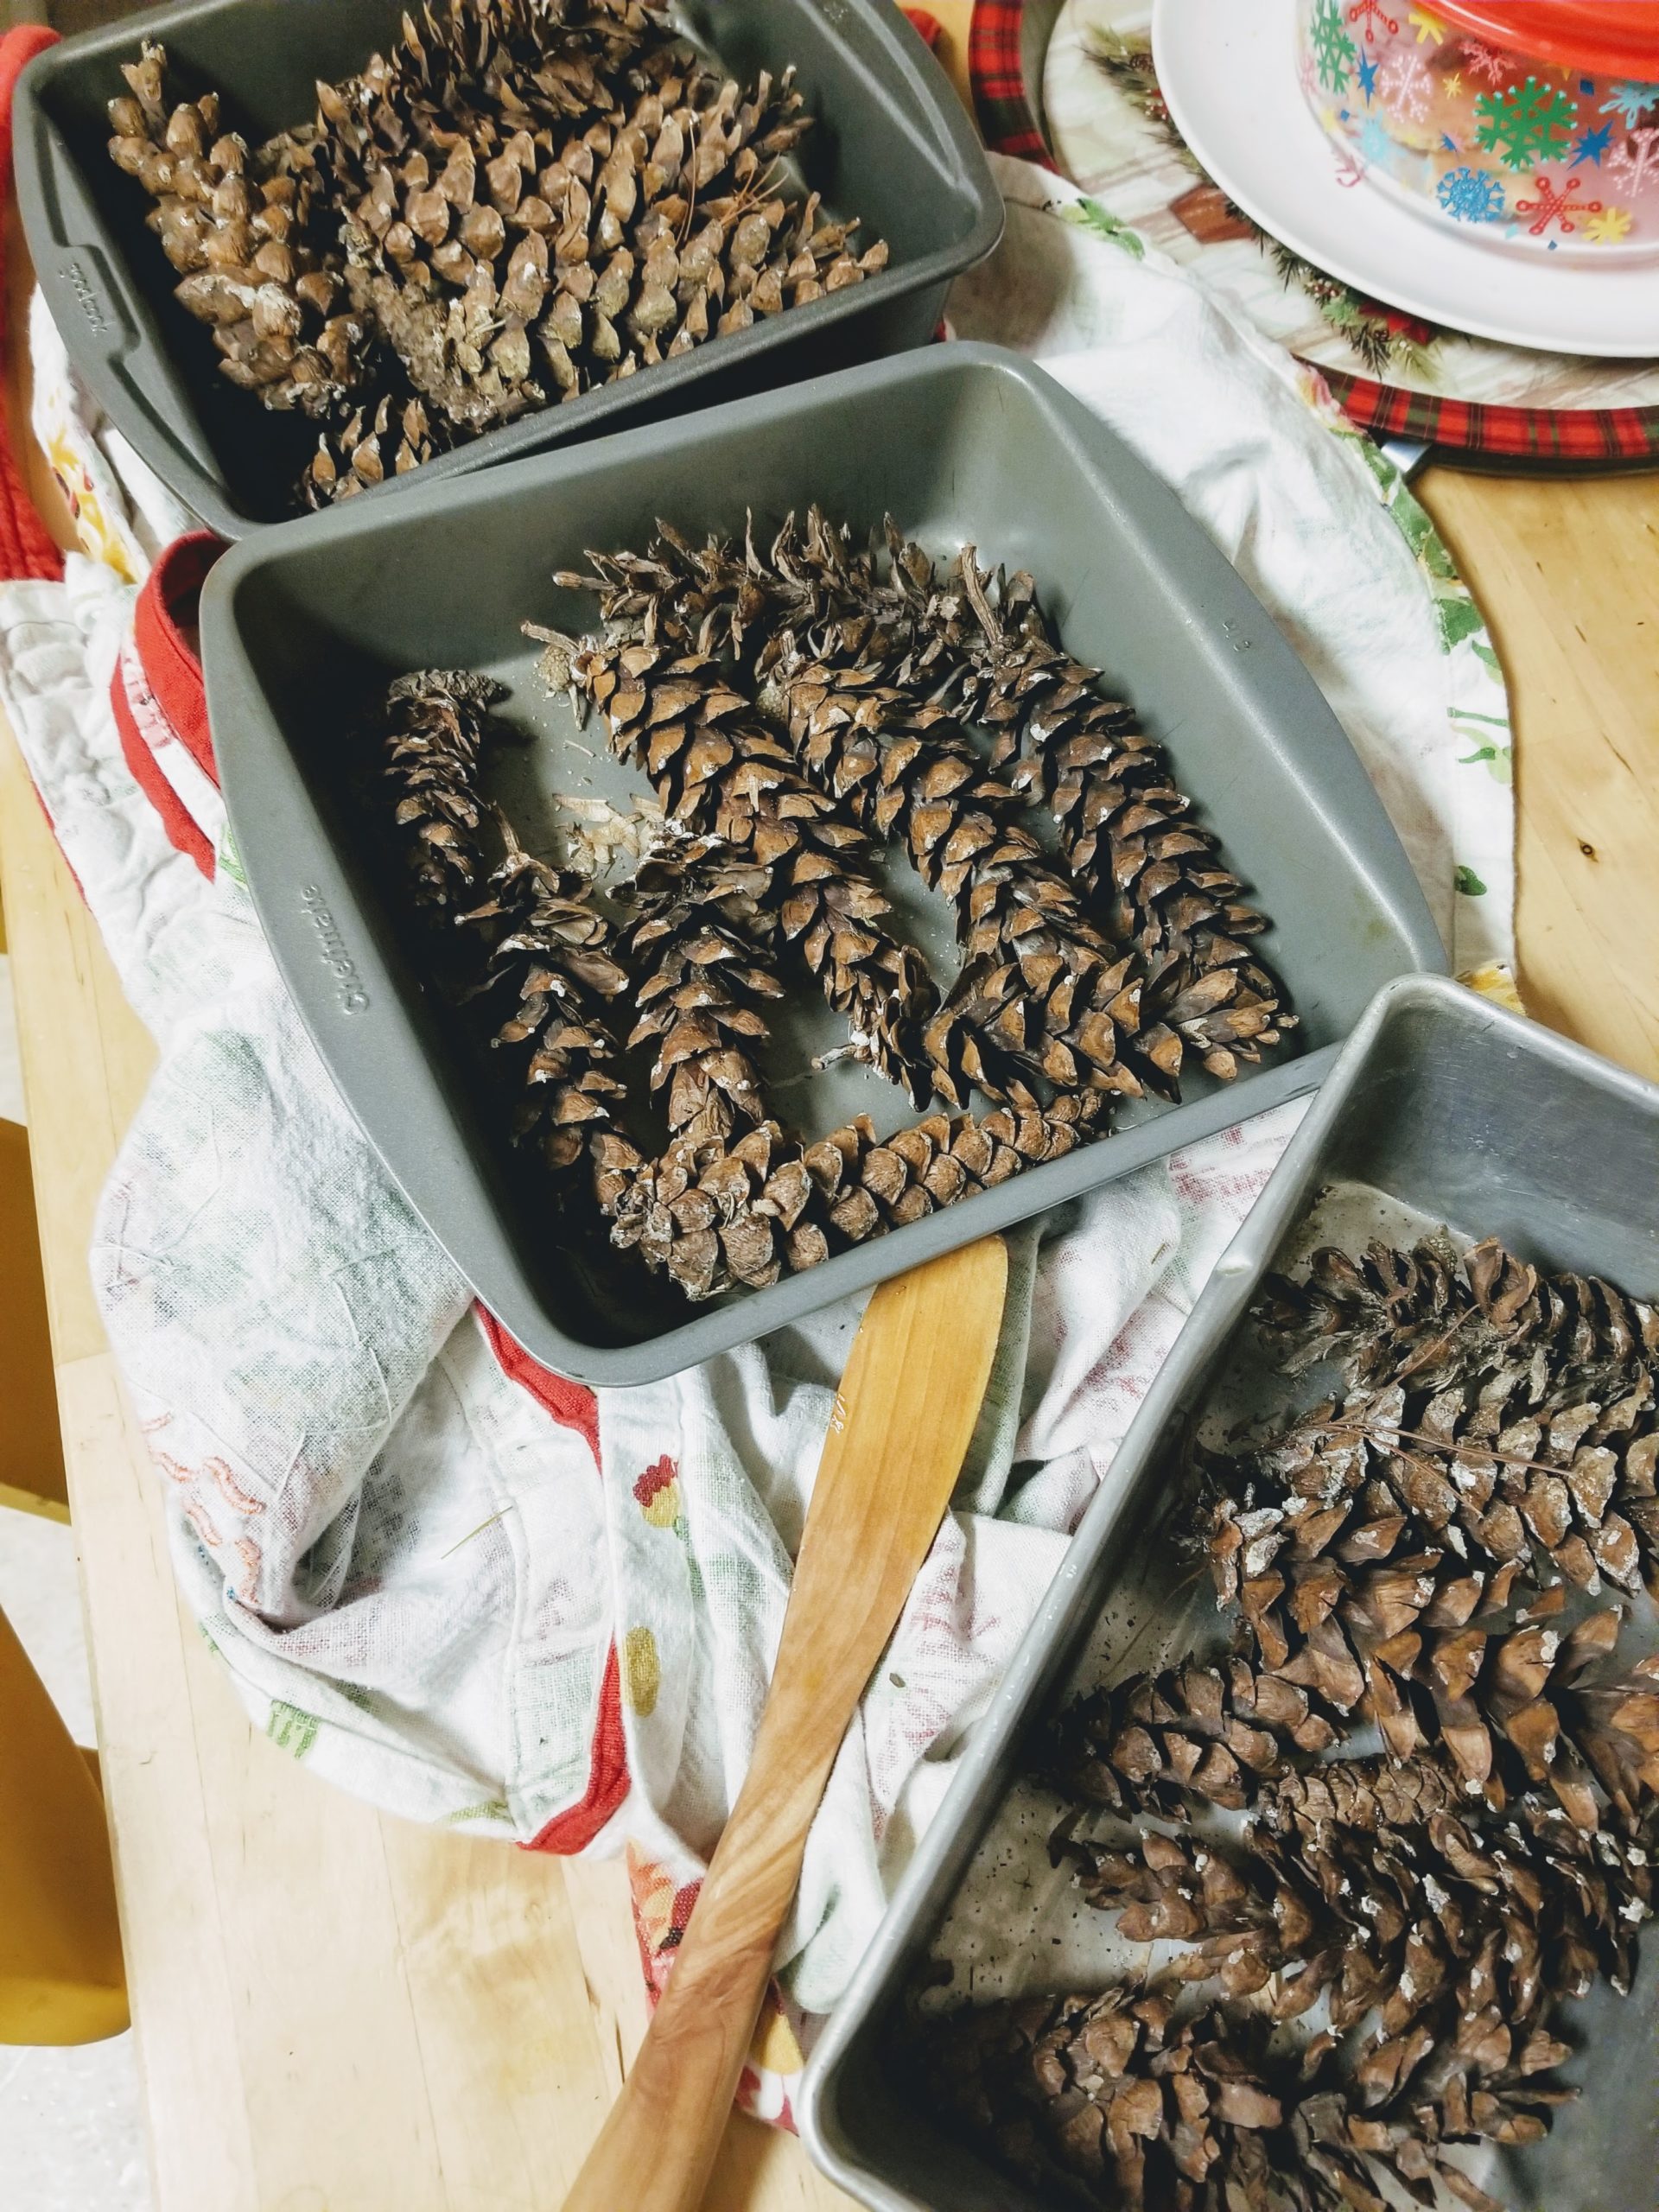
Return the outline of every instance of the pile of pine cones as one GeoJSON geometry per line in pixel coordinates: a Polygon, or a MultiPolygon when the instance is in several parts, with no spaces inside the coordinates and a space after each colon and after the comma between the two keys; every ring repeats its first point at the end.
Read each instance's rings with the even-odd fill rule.
{"type": "Polygon", "coordinates": [[[168,88],[165,49],[148,41],[111,110],[111,156],[155,200],[149,221],[180,279],[176,297],[213,330],[224,374],[274,409],[297,409],[318,421],[319,442],[297,488],[311,507],[350,495],[527,410],[550,406],[861,280],[887,263],[883,241],[859,250],[856,222],[835,221],[784,181],[783,164],[811,125],[791,72],[744,86],[709,66],[667,25],[661,0],[431,0],[390,51],[340,85],[319,84],[315,119],[257,148],[222,125],[217,92],[180,101],[168,88]]]}
{"type": "Polygon", "coordinates": [[[1256,2212],[1383,2212],[1382,2174],[1417,2202],[1503,2210],[1446,2152],[1451,2145],[1536,2141],[1567,2094],[1546,2078],[1568,2054],[1557,2015],[1601,1977],[1627,1993],[1653,1897],[1659,1821],[1659,1656],[1630,1663],[1629,1613],[1659,1586],[1659,1315],[1599,1280],[1542,1276],[1491,1242],[1463,1256],[1429,1241],[1413,1251],[1318,1252],[1304,1281],[1270,1280],[1255,1320],[1286,1373],[1338,1363],[1341,1392],[1203,1468],[1213,1491],[1205,1541],[1231,1653],[1137,1676],[1074,1702],[1052,1726],[1039,1770],[1071,1802],[1051,1847],[1126,1941],[1179,1947],[1151,1986],[947,2013],[918,2024],[919,2063],[931,2101],[971,2126],[1003,2164],[1070,2202],[1256,2212]],[[1292,2060],[1279,2031],[1319,2007],[1320,2032],[1292,2060]],[[1175,2030],[1176,2001],[1192,1989],[1205,2009],[1175,2030]],[[1374,1728],[1385,1749],[1368,1756],[1354,1739],[1374,1728]]]}
{"type": "Polygon", "coordinates": [[[395,684],[385,707],[383,760],[411,899],[427,915],[466,925],[499,1045],[509,1054],[517,1134],[534,1138],[568,1192],[582,1161],[613,1243],[666,1273],[692,1299],[771,1282],[1107,1133],[1115,1101],[1151,1090],[1172,1096],[1189,1058],[1227,1080],[1293,1027],[1279,985],[1252,948],[1264,925],[1132,714],[1051,638],[1029,577],[994,580],[968,550],[947,576],[890,528],[887,556],[858,550],[815,510],[803,531],[789,521],[770,549],[690,544],[667,526],[644,555],[591,556],[592,569],[556,581],[598,594],[603,630],[577,641],[526,625],[550,645],[550,681],[600,714],[615,753],[649,779],[665,820],[664,844],[613,897],[526,855],[480,795],[493,703],[481,678],[439,670],[395,684]],[[772,1114],[759,1056],[791,976],[817,987],[848,1025],[848,1049],[901,1087],[922,1117],[884,1140],[863,1116],[815,1143],[790,1133],[772,1114]],[[962,956],[943,992],[918,950],[895,936],[880,866],[891,842],[953,908],[962,956]],[[1058,855],[1033,833],[1034,808],[1055,818],[1058,855]],[[660,1107],[666,1143],[642,1126],[647,1099],[660,1107]]]}

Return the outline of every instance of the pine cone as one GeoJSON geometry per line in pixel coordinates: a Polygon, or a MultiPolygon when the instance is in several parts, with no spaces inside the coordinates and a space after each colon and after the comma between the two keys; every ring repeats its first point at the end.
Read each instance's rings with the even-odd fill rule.
{"type": "Polygon", "coordinates": [[[1192,1661],[1154,1675],[1135,1675],[1109,1690],[1096,1690],[1073,1702],[1056,1720],[1043,1749],[1038,1770],[1045,1781],[1065,1796],[1131,1816],[1143,1812],[1182,1818],[1189,1797],[1240,1811],[1255,1802],[1264,1783],[1294,1770],[1298,1752],[1310,1758],[1332,1748],[1344,1732],[1308,1690],[1236,1656],[1218,1667],[1192,1661]]]}
{"type": "Polygon", "coordinates": [[[1253,1472],[1229,1475],[1232,1488],[1254,1478],[1327,1509],[1410,1513],[1432,1542],[1457,1539],[1474,1559],[1526,1567],[1540,1553],[1575,1586],[1593,1592],[1604,1576],[1632,1594],[1643,1576],[1659,1588],[1659,1319],[1607,1284],[1571,1275],[1546,1280],[1490,1243],[1468,1254],[1460,1275],[1440,1249],[1426,1243],[1408,1255],[1374,1245],[1359,1264],[1327,1251],[1314,1255],[1305,1285],[1270,1278],[1256,1314],[1269,1349],[1290,1372],[1338,1357],[1359,1388],[1345,1401],[1329,1401],[1253,1452],[1253,1472]]]}
{"type": "MultiPolygon", "coordinates": [[[[1014,780],[1026,804],[1046,798],[1061,823],[1063,856],[1077,882],[1096,895],[1120,955],[1133,944],[1148,977],[1124,1054],[1156,1089],[1173,1089],[1185,1042],[1199,1052],[1211,1073],[1230,1079],[1294,1024],[1281,1006],[1279,987],[1242,942],[1266,924],[1234,898],[1239,884],[1218,865],[1214,838],[1185,821],[1192,804],[1171,785],[1162,750],[1131,728],[1127,710],[1101,701],[1097,672],[1068,658],[1049,642],[1033,604],[1019,603],[1022,627],[1006,635],[969,554],[951,581],[941,583],[926,556],[888,523],[886,576],[814,507],[803,534],[791,518],[764,558],[749,538],[740,556],[716,540],[700,550],[664,525],[645,557],[588,556],[592,573],[558,581],[597,590],[606,620],[626,624],[653,620],[660,634],[707,652],[733,652],[759,677],[794,664],[815,685],[855,673],[859,687],[887,686],[941,722],[945,696],[998,734],[997,764],[1036,747],[1039,760],[1020,761],[1014,780]],[[1103,829],[1113,838],[1109,875],[1103,866],[1103,829]]],[[[868,791],[877,776],[879,720],[850,721],[845,737],[817,734],[822,768],[849,792],[868,791]]],[[[1005,823],[1004,783],[980,769],[979,791],[1005,823]]]]}
{"type": "Polygon", "coordinates": [[[876,881],[874,849],[868,835],[838,817],[832,802],[799,774],[785,741],[764,726],[711,660],[655,646],[589,644],[573,662],[573,680],[601,709],[618,756],[643,765],[669,817],[698,835],[713,835],[766,878],[764,902],[776,915],[785,941],[798,947],[832,1006],[849,1019],[856,1051],[922,1104],[931,1090],[920,1033],[936,1003],[931,983],[918,954],[894,940],[880,925],[890,906],[876,881]]]}
{"type": "MultiPolygon", "coordinates": [[[[1584,1997],[1599,1974],[1627,1993],[1635,1971],[1637,1937],[1654,1905],[1646,1846],[1631,1840],[1592,1840],[1553,1821],[1535,1800],[1512,1818],[1484,1821],[1463,1802],[1398,1823],[1312,1819],[1300,1777],[1272,1785],[1239,1848],[1194,1835],[1148,1833],[1122,1847],[1080,1837],[1063,1822],[1050,1847],[1056,1862],[1072,1861],[1086,1902],[1117,1915],[1117,1933],[1127,1943],[1181,1943],[1167,1970],[1178,1982],[1216,1983],[1228,1999],[1255,1999],[1274,2020],[1300,2018],[1321,2002],[1339,2036],[1379,2015],[1366,2056],[1418,2041],[1414,2066],[1444,2052],[1473,2078],[1507,2072],[1530,2037],[1541,2034],[1563,1999],[1584,1997]]],[[[1394,1769],[1382,1787],[1390,1799],[1433,1803],[1445,1777],[1433,1765],[1394,1769]]],[[[1370,2102],[1383,2101],[1404,2085],[1397,2073],[1381,2081],[1362,2063],[1357,2075],[1370,2102]]],[[[1345,1785],[1349,1800],[1375,1799],[1375,1776],[1345,1785]]],[[[1566,2056],[1560,2048],[1521,2069],[1530,2075],[1566,2056]]],[[[1320,1770],[1321,1785],[1346,1771],[1338,1762],[1320,1770]]]]}
{"type": "Polygon", "coordinates": [[[1287,2176],[1283,2104],[1267,2088],[1260,2062],[1244,2056],[1214,2015],[1175,2027],[1166,1999],[1113,1989],[1099,1998],[1038,1998],[962,2010],[919,2023],[912,2057],[932,2109],[982,2139],[1004,2169],[1039,2190],[1061,2192],[1064,2201],[1104,2207],[1237,2206],[1263,2212],[1337,2205],[1336,2197],[1308,2194],[1287,2176]]]}
{"type": "Polygon", "coordinates": [[[430,154],[456,136],[496,143],[520,127],[547,137],[565,137],[613,110],[621,86],[644,85],[645,71],[665,65],[677,44],[656,0],[449,0],[449,5],[423,6],[419,24],[406,15],[400,36],[386,55],[374,54],[359,74],[336,85],[319,84],[315,137],[321,163],[343,192],[361,194],[377,169],[418,147],[430,154]]]}
{"type": "MultiPolygon", "coordinates": [[[[1379,2169],[1423,2203],[1433,2202],[1436,2182],[1472,2212],[1503,2212],[1503,2208],[1440,2158],[1440,2116],[1431,2108],[1427,2137],[1416,2117],[1367,2116],[1331,2077],[1329,2036],[1319,2040],[1298,2067],[1271,2050],[1261,2023],[1215,2009],[1176,2025],[1166,1997],[1116,1988],[1098,1997],[1035,1997],[964,2009],[918,2022],[898,2063],[918,2075],[929,2106],[949,2123],[966,2128],[1004,2171],[1057,2202],[1147,2212],[1389,2212],[1374,2183],[1379,2169]]],[[[1559,2099],[1516,2077],[1480,2093],[1495,2121],[1559,2099]]]]}
{"type": "Polygon", "coordinates": [[[372,343],[366,324],[343,306],[340,257],[327,249],[315,175],[296,142],[277,142],[253,155],[241,136],[219,132],[217,94],[169,105],[165,48],[146,41],[139,63],[123,66],[131,93],[110,103],[111,158],[140,182],[156,204],[148,220],[181,280],[175,295],[194,317],[212,326],[223,374],[271,407],[324,415],[363,385],[372,343]]]}
{"type": "Polygon", "coordinates": [[[587,62],[553,86],[559,114],[549,116],[536,40],[522,64],[493,32],[504,11],[486,10],[480,66],[455,53],[456,11],[425,50],[408,41],[363,81],[323,101],[321,124],[337,176],[360,181],[345,232],[357,300],[388,335],[416,387],[454,423],[479,429],[681,353],[709,336],[811,299],[885,264],[884,245],[855,257],[847,226],[823,222],[816,199],[799,206],[772,190],[772,172],[810,125],[791,75],[761,78],[750,93],[711,74],[652,16],[632,10],[649,32],[620,61],[587,62]],[[380,118],[367,146],[356,111],[380,118]]]}
{"type": "Polygon", "coordinates": [[[1257,1661],[1278,1680],[1310,1694],[1326,1713],[1363,1712],[1378,1726],[1389,1753],[1402,1761],[1438,1745],[1470,1788],[1485,1791],[1500,1805],[1516,1789],[1548,1785],[1569,1819],[1589,1832],[1599,1824],[1592,1771],[1626,1820],[1646,1786],[1659,1705],[1634,1681],[1615,1694],[1586,1685],[1617,1644],[1622,1616],[1612,1609],[1586,1615],[1568,1633],[1555,1625],[1567,1594],[1560,1583],[1544,1590],[1518,1574],[1515,1560],[1489,1574],[1450,1549],[1422,1548],[1423,1528],[1408,1515],[1297,1498],[1288,1509],[1268,1503],[1241,1513],[1227,1501],[1217,1510],[1211,1549],[1222,1605],[1237,1606],[1257,1661]],[[1499,1618],[1517,1595],[1528,1600],[1512,1626],[1499,1618]]]}
{"type": "Polygon", "coordinates": [[[613,1219],[613,1241],[623,1249],[638,1249],[651,1268],[666,1270],[694,1301],[741,1285],[758,1288],[819,1263],[832,1253],[906,1224],[1086,1141],[1098,1098],[1062,1099],[1047,1115],[998,1110],[978,1120],[933,1116],[881,1142],[866,1117],[804,1147],[772,1122],[748,1131],[729,1149],[717,1142],[675,1144],[653,1162],[620,1135],[604,1135],[595,1145],[596,1186],[601,1211],[613,1219]]]}
{"type": "Polygon", "coordinates": [[[398,407],[385,395],[371,413],[366,408],[354,408],[341,425],[321,431],[317,449],[300,479],[300,498],[308,509],[320,509],[380,484],[389,476],[408,473],[447,448],[448,441],[419,400],[411,398],[398,407]]]}
{"type": "Polygon", "coordinates": [[[1177,788],[1163,749],[1136,728],[1131,709],[1101,696],[1101,671],[1073,659],[1051,640],[1028,575],[1013,579],[994,607],[969,546],[958,564],[963,590],[978,620],[983,639],[966,681],[970,711],[995,733],[995,760],[1016,762],[1016,780],[1042,793],[1059,828],[1063,851],[1074,876],[1103,899],[1114,935],[1137,948],[1147,967],[1147,1006],[1194,1046],[1212,1074],[1231,1080],[1241,1058],[1255,1061],[1293,1025],[1278,982],[1252,953],[1248,941],[1268,926],[1263,918],[1239,899],[1243,886],[1220,861],[1217,838],[1191,821],[1192,801],[1177,788]]]}
{"type": "Polygon", "coordinates": [[[696,1146],[724,1143],[735,1132],[766,1120],[761,1080],[749,1050],[768,1033],[763,1003],[783,997],[784,987],[771,967],[776,920],[760,904],[768,886],[764,870],[730,861],[719,846],[704,845],[645,861],[629,887],[637,913],[617,948],[624,965],[638,981],[631,995],[639,1014],[628,1046],[653,1046],[652,1091],[666,1090],[669,1126],[675,1139],[696,1146]]]}
{"type": "Polygon", "coordinates": [[[1021,823],[1027,802],[984,766],[967,733],[945,709],[922,703],[856,666],[785,657],[774,665],[771,680],[800,764],[857,818],[884,836],[902,836],[922,880],[952,900],[965,956],[963,972],[928,1033],[938,1089],[958,1108],[976,1087],[995,1100],[1035,1103],[1027,1081],[1037,1077],[1063,1091],[1083,1084],[1137,1096],[1142,1087],[1125,1060],[1128,1053],[1173,1084],[1181,1054],[1173,1033],[1141,1034],[1139,964],[1121,956],[1085,919],[1075,889],[1021,823]]]}
{"type": "Polygon", "coordinates": [[[488,677],[462,671],[426,670],[397,679],[387,690],[382,710],[384,734],[383,772],[395,802],[393,821],[416,905],[434,920],[448,920],[472,898],[486,871],[480,834],[486,810],[480,793],[479,772],[484,752],[500,733],[489,711],[505,694],[505,687],[488,677]]]}
{"type": "Polygon", "coordinates": [[[458,918],[486,932],[491,944],[487,975],[479,991],[514,1005],[493,1041],[522,1056],[516,1079],[524,1086],[513,1118],[514,1141],[534,1141],[550,1170],[563,1178],[582,1160],[595,1126],[609,1122],[613,1105],[626,1095],[626,1084],[609,1071],[620,1053],[604,1009],[629,988],[628,973],[612,955],[613,931],[592,903],[586,878],[556,869],[524,851],[504,821],[505,855],[489,880],[490,899],[458,918]]]}

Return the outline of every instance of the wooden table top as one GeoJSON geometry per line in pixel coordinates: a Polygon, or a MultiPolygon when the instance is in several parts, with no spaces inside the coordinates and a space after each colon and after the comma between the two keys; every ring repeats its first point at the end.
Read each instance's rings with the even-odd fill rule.
{"type": "MultiPolygon", "coordinates": [[[[155,1059],[47,830],[10,734],[0,734],[0,876],[15,983],[58,1382],[159,2212],[556,2212],[644,2026],[643,1987],[620,1869],[564,1864],[384,1818],[316,1780],[249,1727],[217,1662],[181,1611],[162,1534],[159,1489],[123,1398],[89,1287],[86,1263],[93,1205],[155,1059]]],[[[1419,487],[1486,610],[1514,694],[1520,824],[1521,988],[1534,1015],[1651,1078],[1659,1070],[1659,476],[1576,482],[1488,478],[1436,470],[1419,487]]],[[[820,2212],[849,2202],[813,2174],[794,2140],[741,2120],[728,2128],[710,2212],[820,2212]]],[[[960,0],[931,0],[933,11],[959,29],[960,0]]]]}

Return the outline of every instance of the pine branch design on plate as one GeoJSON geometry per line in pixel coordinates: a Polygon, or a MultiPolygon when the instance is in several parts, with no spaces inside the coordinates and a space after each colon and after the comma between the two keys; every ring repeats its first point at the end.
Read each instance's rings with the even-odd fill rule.
{"type": "MultiPolygon", "coordinates": [[[[1302,291],[1329,325],[1347,342],[1370,375],[1381,378],[1392,370],[1421,376],[1427,372],[1432,352],[1444,334],[1418,319],[1405,316],[1325,272],[1263,230],[1234,202],[1224,200],[1227,211],[1268,254],[1282,282],[1302,291]]],[[[1205,174],[1175,129],[1157,82],[1149,41],[1106,29],[1095,35],[1089,49],[1090,58],[1138,112],[1161,133],[1182,164],[1209,182],[1205,174]]]]}

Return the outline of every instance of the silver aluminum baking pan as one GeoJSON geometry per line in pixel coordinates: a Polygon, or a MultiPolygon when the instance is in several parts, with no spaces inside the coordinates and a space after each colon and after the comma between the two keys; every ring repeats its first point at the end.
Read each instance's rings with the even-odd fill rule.
{"type": "MultiPolygon", "coordinates": [[[[1147,1957],[1119,1945],[1106,1918],[1080,1902],[1066,1869],[1051,1870],[1046,1846],[1060,1801],[1021,1778],[1033,1723],[1074,1690],[1180,1656],[1216,1630],[1207,1578],[1177,1543],[1187,1487],[1171,1477],[1189,1423],[1246,1411],[1250,1358],[1236,1337],[1262,1276],[1322,1243],[1407,1236],[1441,1224],[1470,1243],[1492,1234],[1542,1268],[1599,1274],[1648,1300],[1659,1300],[1659,1089],[1440,978],[1402,978],[1380,993],[1336,1064],[1263,1195],[1220,1262],[1128,1433],[849,1993],[812,2056],[799,2113],[811,2156],[840,2187],[879,2212],[1035,2212],[1041,2202],[943,2130],[908,2096],[891,2063],[892,2022],[914,1982],[951,1967],[947,2001],[1103,1986],[1147,1957]]],[[[1498,2155],[1482,2182],[1518,2212],[1655,2212],[1659,2200],[1659,1942],[1649,1932],[1634,1993],[1622,2000],[1604,1987],[1567,2015],[1578,2051],[1563,2072],[1586,2089],[1536,2149],[1498,2155]]],[[[1653,1609],[1644,1602],[1637,1617],[1653,1639],[1653,1609]]]]}
{"type": "MultiPolygon", "coordinates": [[[[1200,525],[1101,422],[1032,363],[990,347],[931,346],[725,407],[448,480],[416,479],[397,503],[365,499],[244,539],[209,575],[201,611],[208,704],[233,833],[271,947],[332,1077],[411,1201],[492,1311],[532,1355],[560,1372],[604,1385],[652,1381],[1053,1205],[1314,1086],[1378,988],[1395,975],[1444,965],[1432,917],[1381,802],[1311,675],[1200,525]],[[1176,1107],[1138,1101],[1118,1116],[1118,1133],[761,1291],[696,1307],[630,1261],[594,1268],[564,1246],[538,1164],[499,1140],[500,1115],[428,991],[396,903],[383,897],[363,817],[361,711],[394,675],[427,664],[483,668],[510,687],[503,711],[531,740],[502,751],[496,791],[532,847],[558,849],[574,800],[630,807],[644,786],[540,680],[524,619],[575,630],[593,619],[591,602],[550,582],[587,549],[643,543],[658,515],[691,533],[769,533],[815,499],[862,533],[891,512],[940,557],[971,541],[988,556],[1032,569],[1071,650],[1105,670],[1156,734],[1272,926],[1262,942],[1300,1022],[1284,1046],[1228,1086],[1194,1073],[1176,1107]]],[[[900,1093],[859,1063],[813,1066],[845,1033],[809,986],[783,1004],[762,1072],[795,1126],[819,1137],[861,1111],[890,1131],[915,1118],[900,1093]]],[[[958,957],[946,905],[900,868],[890,881],[899,929],[946,978],[958,957]]]]}

